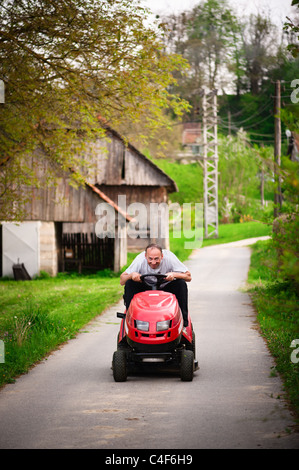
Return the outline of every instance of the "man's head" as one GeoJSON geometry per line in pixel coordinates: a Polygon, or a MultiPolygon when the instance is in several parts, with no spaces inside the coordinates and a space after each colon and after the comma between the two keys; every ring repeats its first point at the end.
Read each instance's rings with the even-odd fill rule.
{"type": "Polygon", "coordinates": [[[152,269],[156,269],[159,267],[163,257],[162,247],[156,244],[152,243],[153,244],[148,245],[145,251],[145,256],[147,260],[148,264],[152,269]]]}

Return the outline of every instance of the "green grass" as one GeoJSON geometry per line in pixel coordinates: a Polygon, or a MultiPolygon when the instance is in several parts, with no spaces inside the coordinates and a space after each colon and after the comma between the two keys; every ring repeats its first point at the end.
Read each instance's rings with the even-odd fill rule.
{"type": "Polygon", "coordinates": [[[176,182],[179,191],[175,193],[171,193],[170,198],[171,202],[177,202],[181,205],[184,203],[190,203],[203,201],[203,173],[202,169],[198,163],[193,163],[185,165],[165,159],[157,159],[153,162],[176,182]]]}
{"type": "Polygon", "coordinates": [[[5,363],[0,365],[0,385],[12,381],[15,376],[25,372],[36,362],[62,343],[75,336],[80,329],[107,307],[120,299],[123,291],[119,283],[119,278],[106,271],[102,274],[88,275],[65,275],[54,278],[49,278],[27,281],[1,280],[0,285],[0,340],[4,341],[5,347],[5,363]]]}
{"type": "Polygon", "coordinates": [[[258,221],[249,222],[230,224],[219,225],[219,235],[217,239],[205,239],[203,242],[203,246],[209,246],[215,244],[227,243],[245,239],[250,238],[265,236],[271,235],[272,231],[272,226],[258,221]]]}
{"type": "MultiPolygon", "coordinates": [[[[272,226],[257,221],[250,222],[231,224],[227,224],[219,225],[219,234],[218,238],[205,239],[199,244],[199,248],[212,245],[227,243],[244,239],[271,235],[272,230],[272,226]]],[[[181,238],[174,238],[172,234],[170,234],[170,249],[183,261],[187,260],[193,250],[185,249],[185,241],[189,241],[183,237],[181,238]]],[[[190,238],[191,242],[192,238],[190,238]]]]}
{"type": "Polygon", "coordinates": [[[292,354],[299,359],[299,350],[297,353],[291,345],[292,341],[299,338],[299,320],[298,295],[292,282],[279,278],[277,267],[277,256],[271,240],[267,241],[260,241],[252,246],[252,250],[251,264],[248,277],[249,289],[252,300],[257,312],[257,319],[261,328],[261,332],[267,342],[269,349],[275,360],[276,365],[271,374],[281,373],[285,389],[291,405],[295,412],[299,421],[299,362],[295,364],[291,357],[292,354]]]}

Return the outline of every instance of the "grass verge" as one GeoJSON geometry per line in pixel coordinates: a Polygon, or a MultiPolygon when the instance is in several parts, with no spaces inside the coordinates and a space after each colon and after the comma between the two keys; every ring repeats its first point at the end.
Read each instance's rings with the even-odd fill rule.
{"type": "MultiPolygon", "coordinates": [[[[257,221],[250,222],[219,225],[218,230],[219,234],[218,238],[204,239],[202,243],[198,243],[199,247],[211,246],[211,245],[227,243],[245,239],[271,235],[273,226],[257,221]]],[[[170,233],[170,248],[178,257],[182,261],[187,260],[193,250],[189,249],[185,249],[185,242],[189,240],[183,237],[179,238],[174,238],[173,233],[170,233]]],[[[191,241],[195,239],[193,234],[193,238],[190,238],[191,241]]]]}
{"type": "Polygon", "coordinates": [[[119,283],[119,277],[108,271],[92,275],[64,274],[54,278],[48,277],[27,281],[0,280],[0,291],[1,304],[0,313],[0,338],[4,343],[4,363],[0,363],[0,386],[13,381],[16,376],[28,371],[30,367],[64,342],[75,336],[79,330],[108,306],[118,301],[121,297],[123,290],[119,283]]]}
{"type": "Polygon", "coordinates": [[[298,292],[296,292],[292,283],[279,278],[277,267],[277,256],[271,240],[257,242],[252,248],[251,264],[248,277],[249,291],[254,305],[257,312],[257,319],[259,323],[262,335],[266,340],[269,349],[272,355],[275,359],[276,366],[272,371],[272,375],[277,372],[281,375],[287,397],[299,423],[299,323],[298,292]],[[294,342],[297,338],[298,342],[294,342]]]}

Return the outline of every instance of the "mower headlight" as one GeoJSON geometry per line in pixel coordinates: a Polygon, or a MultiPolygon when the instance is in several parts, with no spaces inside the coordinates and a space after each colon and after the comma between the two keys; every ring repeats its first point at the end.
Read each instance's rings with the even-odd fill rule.
{"type": "Polygon", "coordinates": [[[149,322],[147,322],[139,320],[135,320],[136,324],[136,328],[141,331],[149,331],[149,322]]]}
{"type": "Polygon", "coordinates": [[[157,331],[164,331],[169,329],[170,325],[170,320],[166,320],[166,321],[157,322],[156,327],[157,331]]]}

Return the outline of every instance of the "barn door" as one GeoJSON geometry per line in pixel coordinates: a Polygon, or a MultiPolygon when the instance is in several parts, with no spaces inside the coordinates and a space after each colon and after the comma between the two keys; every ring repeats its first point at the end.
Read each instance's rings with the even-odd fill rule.
{"type": "Polygon", "coordinates": [[[83,269],[99,270],[106,269],[106,268],[113,269],[114,259],[114,239],[108,237],[101,239],[97,237],[94,233],[64,233],[62,236],[63,271],[70,271],[77,270],[81,273],[83,269]]]}

